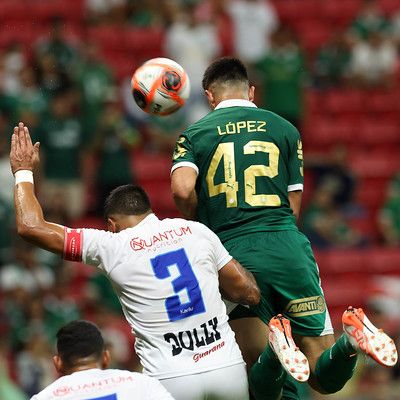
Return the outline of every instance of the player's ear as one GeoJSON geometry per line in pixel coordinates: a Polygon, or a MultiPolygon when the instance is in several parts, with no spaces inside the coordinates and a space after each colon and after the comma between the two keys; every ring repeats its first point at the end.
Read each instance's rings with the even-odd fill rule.
{"type": "Polygon", "coordinates": [[[109,350],[104,350],[103,352],[103,356],[101,366],[102,369],[107,369],[109,365],[111,360],[111,356],[109,350]]]}
{"type": "Polygon", "coordinates": [[[57,373],[62,374],[63,372],[63,364],[61,359],[58,355],[54,355],[56,356],[53,356],[53,364],[57,372],[57,373]]]}
{"type": "Polygon", "coordinates": [[[210,105],[213,110],[216,107],[215,98],[212,92],[208,90],[205,90],[205,94],[210,105]]]}
{"type": "Polygon", "coordinates": [[[249,100],[253,102],[255,97],[255,86],[251,85],[252,86],[249,86],[248,94],[249,100]]]}
{"type": "Polygon", "coordinates": [[[116,223],[112,218],[108,217],[107,220],[107,230],[111,232],[115,233],[117,232],[117,228],[116,223]]]}

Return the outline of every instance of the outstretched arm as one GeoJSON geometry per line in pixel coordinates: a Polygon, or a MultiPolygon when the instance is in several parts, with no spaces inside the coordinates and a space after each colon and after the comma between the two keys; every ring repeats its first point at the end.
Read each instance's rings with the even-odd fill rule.
{"type": "Polygon", "coordinates": [[[11,168],[16,180],[14,192],[14,199],[16,222],[18,234],[23,238],[33,244],[50,251],[59,254],[63,254],[64,244],[64,227],[59,225],[47,222],[44,218],[42,209],[37,199],[34,191],[33,176],[33,172],[39,163],[39,143],[32,144],[28,128],[23,123],[19,123],[18,127],[15,127],[12,137],[10,156],[10,160],[11,168]]]}

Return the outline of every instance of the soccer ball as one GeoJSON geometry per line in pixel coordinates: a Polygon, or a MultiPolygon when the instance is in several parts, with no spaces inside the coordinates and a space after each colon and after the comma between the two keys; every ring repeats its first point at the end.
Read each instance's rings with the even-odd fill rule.
{"type": "Polygon", "coordinates": [[[190,94],[190,84],[188,76],[183,68],[176,62],[167,58],[154,58],[146,62],[134,72],[131,82],[132,94],[135,101],[138,106],[147,113],[159,115],[167,115],[176,111],[184,105],[190,94]]]}

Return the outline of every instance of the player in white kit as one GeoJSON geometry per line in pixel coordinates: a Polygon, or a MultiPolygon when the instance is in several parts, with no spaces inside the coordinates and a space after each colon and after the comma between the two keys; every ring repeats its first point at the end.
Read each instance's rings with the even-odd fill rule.
{"type": "Polygon", "coordinates": [[[75,400],[174,400],[158,380],[139,373],[115,369],[106,369],[110,361],[110,352],[105,349],[103,337],[97,326],[87,321],[72,321],[60,329],[57,334],[57,354],[53,358],[54,366],[61,377],[47,387],[39,393],[31,398],[31,400],[50,400],[54,399],[75,400]]]}
{"type": "Polygon", "coordinates": [[[179,219],[160,220],[152,213],[147,195],[141,188],[131,185],[122,186],[112,191],[106,202],[105,211],[109,232],[91,229],[71,229],[45,222],[40,204],[34,194],[32,170],[39,161],[39,144],[32,145],[28,130],[21,122],[14,130],[10,156],[11,167],[16,179],[15,192],[15,207],[18,232],[22,237],[39,246],[56,253],[63,254],[65,259],[84,262],[95,266],[110,279],[120,300],[125,316],[136,336],[135,349],[141,360],[145,374],[158,378],[177,400],[244,400],[248,399],[248,388],[244,361],[229,324],[225,305],[221,299],[220,289],[226,299],[239,303],[251,305],[258,304],[260,297],[259,290],[252,275],[230,256],[214,233],[200,223],[179,219]]]}

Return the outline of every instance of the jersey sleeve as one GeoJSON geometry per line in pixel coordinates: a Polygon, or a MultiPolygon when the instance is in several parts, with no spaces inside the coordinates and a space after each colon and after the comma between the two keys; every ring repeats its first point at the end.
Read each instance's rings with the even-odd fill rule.
{"type": "Polygon", "coordinates": [[[217,235],[207,227],[200,223],[198,223],[201,228],[209,241],[210,241],[213,255],[214,263],[216,267],[217,271],[218,271],[228,263],[233,258],[225,248],[217,235]]]}
{"type": "Polygon", "coordinates": [[[292,127],[289,138],[289,150],[288,165],[289,175],[288,192],[292,191],[303,190],[304,179],[303,166],[303,151],[301,138],[299,133],[296,128],[292,127]]]}
{"type": "Polygon", "coordinates": [[[173,163],[171,173],[176,169],[183,166],[190,167],[196,170],[198,175],[199,169],[196,164],[192,141],[190,139],[186,133],[183,133],[178,139],[176,143],[173,155],[173,163]]]}
{"type": "Polygon", "coordinates": [[[100,230],[92,229],[75,229],[65,228],[64,251],[63,258],[70,261],[82,262],[86,264],[92,265],[106,272],[110,271],[113,267],[115,258],[114,256],[116,249],[115,241],[112,233],[100,230]]]}

